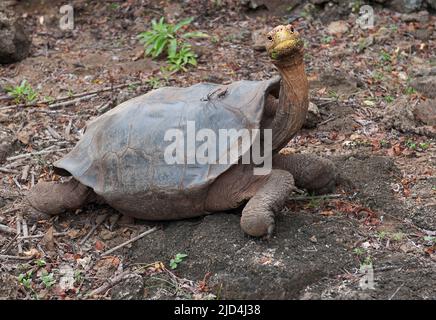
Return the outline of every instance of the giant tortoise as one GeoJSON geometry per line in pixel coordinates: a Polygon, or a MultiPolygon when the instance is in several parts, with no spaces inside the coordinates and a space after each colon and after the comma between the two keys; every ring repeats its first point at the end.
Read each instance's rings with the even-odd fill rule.
{"type": "MultiPolygon", "coordinates": [[[[274,214],[283,208],[290,193],[297,187],[321,194],[334,190],[337,172],[332,162],[312,155],[300,154],[284,155],[279,152],[299,130],[305,121],[308,105],[308,84],[303,61],[303,41],[291,25],[276,27],[266,35],[265,41],[268,54],[281,75],[265,81],[238,81],[228,85],[201,83],[186,88],[164,87],[127,101],[89,123],[83,136],[72,151],[54,164],[58,173],[73,177],[63,182],[40,182],[29,192],[28,201],[34,209],[49,214],[58,214],[66,210],[76,209],[99,198],[123,214],[146,220],[164,220],[188,218],[229,210],[245,205],[242,211],[241,226],[244,232],[253,236],[270,236],[274,228],[274,214]],[[224,145],[225,149],[219,149],[215,157],[221,160],[225,154],[228,161],[202,161],[187,161],[194,148],[198,151],[209,137],[189,142],[189,127],[193,123],[198,134],[204,128],[209,133],[219,134],[220,130],[233,130],[244,134],[224,145]],[[272,170],[256,174],[260,164],[253,161],[242,161],[246,155],[252,151],[255,141],[260,141],[259,146],[264,148],[264,161],[271,160],[272,170]],[[186,153],[168,160],[168,147],[175,143],[186,153]],[[181,141],[172,140],[167,138],[168,132],[178,132],[181,141]],[[241,143],[246,132],[253,132],[249,143],[241,143]],[[268,129],[272,138],[266,141],[268,129]],[[268,143],[272,154],[267,155],[268,143]]],[[[211,148],[207,153],[214,154],[211,148]]]]}

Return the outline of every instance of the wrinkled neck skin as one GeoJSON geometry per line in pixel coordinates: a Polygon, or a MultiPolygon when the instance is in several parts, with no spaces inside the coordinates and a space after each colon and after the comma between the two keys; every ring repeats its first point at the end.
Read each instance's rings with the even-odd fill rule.
{"type": "Polygon", "coordinates": [[[278,150],[286,146],[290,140],[302,127],[305,121],[309,102],[308,95],[308,82],[304,67],[303,54],[303,49],[293,56],[284,61],[280,61],[275,63],[280,73],[282,78],[279,97],[279,104],[272,124],[273,134],[273,150],[278,150]]]}

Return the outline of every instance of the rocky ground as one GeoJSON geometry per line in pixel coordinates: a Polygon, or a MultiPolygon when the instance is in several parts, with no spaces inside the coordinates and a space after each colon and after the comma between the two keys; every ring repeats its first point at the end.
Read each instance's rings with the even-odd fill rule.
{"type": "Polygon", "coordinates": [[[21,62],[0,66],[0,298],[41,299],[175,299],[255,298],[330,299],[436,299],[436,180],[435,173],[436,100],[436,18],[430,1],[417,1],[421,6],[408,10],[392,1],[388,8],[372,2],[376,15],[373,29],[362,29],[358,22],[360,1],[338,4],[315,1],[306,5],[300,1],[221,1],[73,1],[75,12],[75,30],[59,30],[59,11],[62,1],[23,1],[12,6],[15,15],[21,18],[32,40],[29,56],[21,62]],[[39,180],[58,180],[50,165],[69,150],[79,139],[86,122],[130,98],[162,85],[185,86],[202,81],[225,83],[241,79],[259,80],[269,78],[276,73],[259,41],[262,33],[275,25],[292,22],[306,40],[306,63],[311,91],[311,112],[303,132],[289,143],[284,152],[314,153],[331,158],[341,170],[341,183],[335,195],[315,197],[305,194],[291,195],[286,208],[277,218],[277,229],[271,240],[259,240],[244,235],[239,226],[240,210],[190,220],[161,223],[148,223],[124,218],[107,206],[93,206],[52,218],[35,215],[23,202],[26,192],[39,180]],[[199,31],[209,34],[208,38],[190,40],[198,56],[198,66],[165,77],[160,69],[166,60],[145,58],[142,44],[136,39],[139,33],[149,28],[151,19],[163,17],[170,22],[195,17],[187,31],[199,31]],[[19,85],[24,79],[35,90],[38,102],[16,101],[6,93],[6,87],[19,85]],[[154,231],[111,253],[105,252],[153,227],[154,231]],[[178,253],[187,255],[173,270],[170,262],[178,253]],[[364,283],[373,274],[374,283],[364,283]]]}

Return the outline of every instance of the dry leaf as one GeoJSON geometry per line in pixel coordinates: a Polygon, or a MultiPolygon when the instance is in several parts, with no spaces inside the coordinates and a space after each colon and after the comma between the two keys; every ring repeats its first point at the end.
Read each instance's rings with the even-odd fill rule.
{"type": "Polygon", "coordinates": [[[101,241],[97,240],[95,244],[95,248],[97,251],[101,251],[103,250],[105,246],[101,241]]]}
{"type": "Polygon", "coordinates": [[[48,251],[53,251],[55,250],[54,237],[54,229],[53,227],[54,226],[50,227],[40,242],[47,250],[48,251]]]}

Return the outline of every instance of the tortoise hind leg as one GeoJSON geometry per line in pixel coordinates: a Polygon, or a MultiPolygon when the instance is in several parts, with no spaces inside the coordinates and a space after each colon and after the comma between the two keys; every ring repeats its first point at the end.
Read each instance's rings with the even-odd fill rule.
{"type": "Polygon", "coordinates": [[[62,183],[60,182],[48,182],[42,181],[32,188],[27,196],[28,203],[35,209],[41,212],[51,215],[56,215],[68,210],[74,210],[80,208],[84,205],[89,202],[90,199],[94,198],[95,194],[92,189],[82,184],[74,179],[72,179],[67,182],[62,183]]]}
{"type": "Polygon", "coordinates": [[[252,198],[248,202],[242,211],[241,226],[245,233],[254,236],[270,236],[274,229],[274,215],[284,207],[287,198],[295,187],[292,175],[287,171],[274,169],[264,184],[260,187],[252,198]]]}
{"type": "Polygon", "coordinates": [[[285,170],[291,173],[294,177],[296,186],[307,190],[316,194],[323,194],[333,192],[335,188],[338,178],[338,173],[336,167],[332,161],[310,154],[294,154],[288,155],[278,154],[273,157],[273,168],[285,170]]]}

